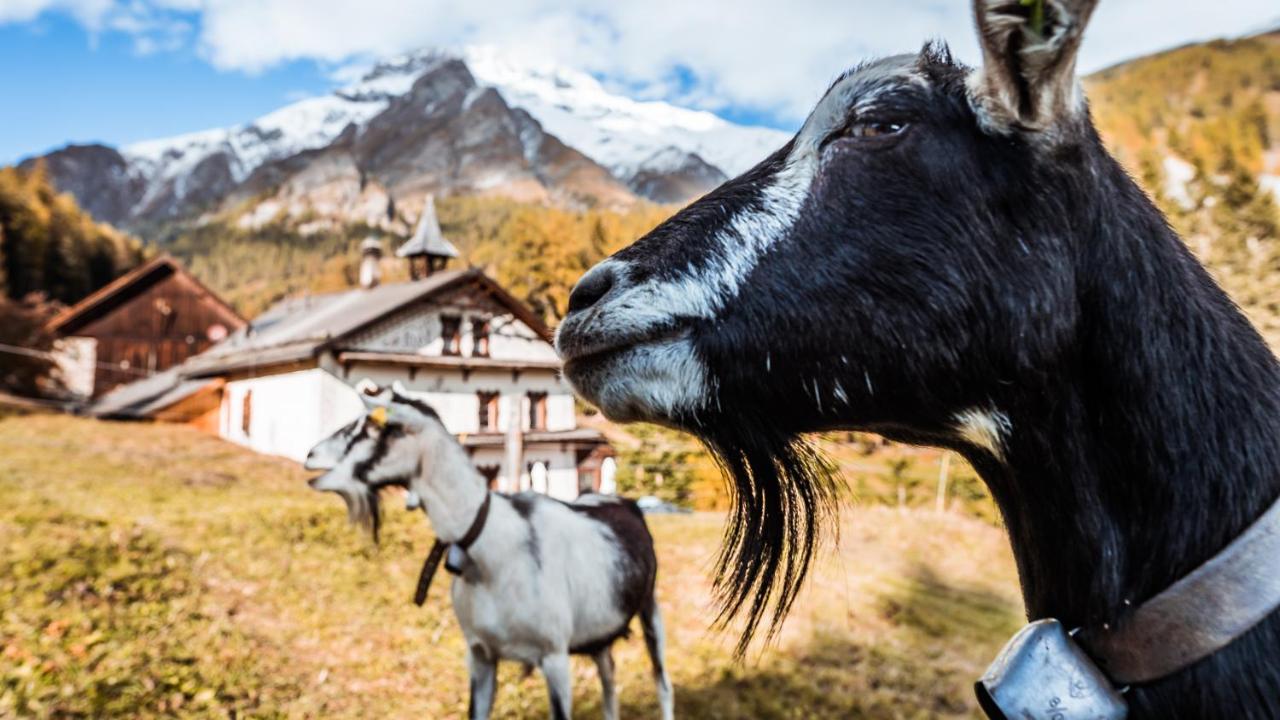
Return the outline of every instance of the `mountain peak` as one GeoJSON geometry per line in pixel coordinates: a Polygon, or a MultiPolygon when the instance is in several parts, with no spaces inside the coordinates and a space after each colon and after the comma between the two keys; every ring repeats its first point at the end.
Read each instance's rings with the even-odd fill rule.
{"type": "Polygon", "coordinates": [[[644,160],[669,147],[698,157],[731,177],[747,170],[789,140],[791,134],[769,128],[735,125],[709,112],[684,108],[662,101],[639,101],[608,91],[600,81],[588,73],[548,63],[520,63],[490,45],[467,47],[462,54],[479,83],[496,87],[510,104],[524,108],[554,135],[626,179],[642,168],[644,160]]]}
{"type": "MultiPolygon", "coordinates": [[[[81,164],[68,155],[58,165],[68,176],[54,181],[70,188],[89,188],[96,182],[113,183],[107,221],[133,228],[143,221],[180,219],[268,193],[300,175],[308,188],[329,187],[332,197],[360,197],[362,219],[374,218],[381,195],[365,192],[365,177],[381,183],[389,207],[401,203],[395,188],[444,192],[506,192],[526,200],[566,199],[570,202],[623,202],[629,190],[662,202],[681,202],[712,189],[727,177],[741,173],[785,143],[789,136],[778,130],[739,126],[704,111],[686,109],[662,101],[639,101],[609,91],[601,81],[588,73],[548,63],[522,63],[492,47],[477,46],[454,51],[428,49],[380,60],[329,94],[296,101],[246,123],[131,144],[118,150],[122,162],[111,165],[112,177],[77,177],[81,164]],[[338,177],[359,177],[359,192],[347,193],[330,184],[338,177]],[[481,136],[497,145],[475,144],[481,136]],[[322,157],[325,164],[305,172],[322,157]]],[[[293,208],[299,198],[281,204],[293,208]]]]}

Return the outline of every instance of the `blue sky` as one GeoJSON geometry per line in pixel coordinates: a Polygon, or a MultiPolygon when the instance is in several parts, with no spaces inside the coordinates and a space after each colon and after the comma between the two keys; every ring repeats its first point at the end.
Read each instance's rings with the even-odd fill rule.
{"type": "MultiPolygon", "coordinates": [[[[468,44],[493,44],[517,60],[558,63],[591,72],[616,91],[713,111],[733,121],[793,129],[831,78],[848,65],[871,56],[915,50],[928,37],[947,40],[961,60],[977,62],[967,0],[709,0],[492,0],[464,3],[447,0],[0,0],[0,164],[73,142],[99,141],[114,145],[245,122],[298,98],[328,92],[342,71],[379,57],[426,47],[456,48],[468,44]]],[[[1280,25],[1280,9],[1270,0],[1102,0],[1082,49],[1081,70],[1087,72],[1131,57],[1193,41],[1248,33],[1280,25]]]]}
{"type": "Polygon", "coordinates": [[[253,75],[214,68],[189,48],[140,55],[131,38],[121,33],[104,33],[95,37],[70,18],[54,14],[30,23],[0,25],[0,97],[5,98],[0,146],[0,163],[7,163],[69,143],[104,142],[114,145],[246,121],[279,107],[302,94],[321,94],[333,85],[314,61],[296,60],[253,75]]]}

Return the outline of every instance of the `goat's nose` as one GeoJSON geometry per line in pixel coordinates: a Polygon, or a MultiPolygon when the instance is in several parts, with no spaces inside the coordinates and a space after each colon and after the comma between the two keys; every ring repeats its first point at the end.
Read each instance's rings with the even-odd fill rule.
{"type": "Polygon", "coordinates": [[[607,262],[597,266],[586,273],[578,282],[570,294],[568,301],[568,311],[572,313],[590,308],[605,296],[615,286],[615,271],[611,262],[607,262]]]}

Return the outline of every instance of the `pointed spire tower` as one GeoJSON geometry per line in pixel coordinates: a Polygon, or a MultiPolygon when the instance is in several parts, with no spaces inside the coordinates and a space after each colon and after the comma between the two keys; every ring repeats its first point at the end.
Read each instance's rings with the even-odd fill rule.
{"type": "Polygon", "coordinates": [[[436,214],[433,195],[428,195],[413,236],[397,249],[396,256],[408,259],[411,278],[415,280],[431,275],[434,271],[443,270],[448,261],[459,256],[456,247],[443,237],[436,214]]]}

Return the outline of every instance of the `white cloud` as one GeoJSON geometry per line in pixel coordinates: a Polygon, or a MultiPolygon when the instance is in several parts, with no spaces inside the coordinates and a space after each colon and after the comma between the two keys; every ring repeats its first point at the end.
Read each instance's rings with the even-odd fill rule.
{"type": "Polygon", "coordinates": [[[0,24],[31,21],[44,12],[55,11],[66,13],[90,30],[95,31],[100,28],[103,18],[111,9],[114,0],[0,0],[0,24]]]}
{"type": "MultiPolygon", "coordinates": [[[[870,56],[915,51],[926,38],[945,38],[962,60],[977,61],[968,2],[931,0],[755,0],[723,1],[655,0],[616,2],[597,0],[487,0],[467,3],[454,0],[9,0],[0,0],[0,22],[29,19],[47,9],[61,10],[96,28],[114,17],[152,23],[133,32],[149,38],[150,48],[170,47],[179,35],[157,23],[166,12],[197,14],[199,52],[219,69],[256,72],[288,60],[313,59],[331,66],[431,46],[456,48],[468,44],[492,44],[529,60],[559,62],[591,71],[635,94],[664,97],[711,109],[750,108],[792,122],[802,117],[830,79],[848,65],[870,56]],[[682,70],[694,78],[692,86],[677,81],[682,70]]],[[[1163,0],[1102,0],[1082,52],[1082,70],[1094,70],[1126,58],[1191,41],[1257,30],[1275,18],[1274,0],[1163,0]]]]}

